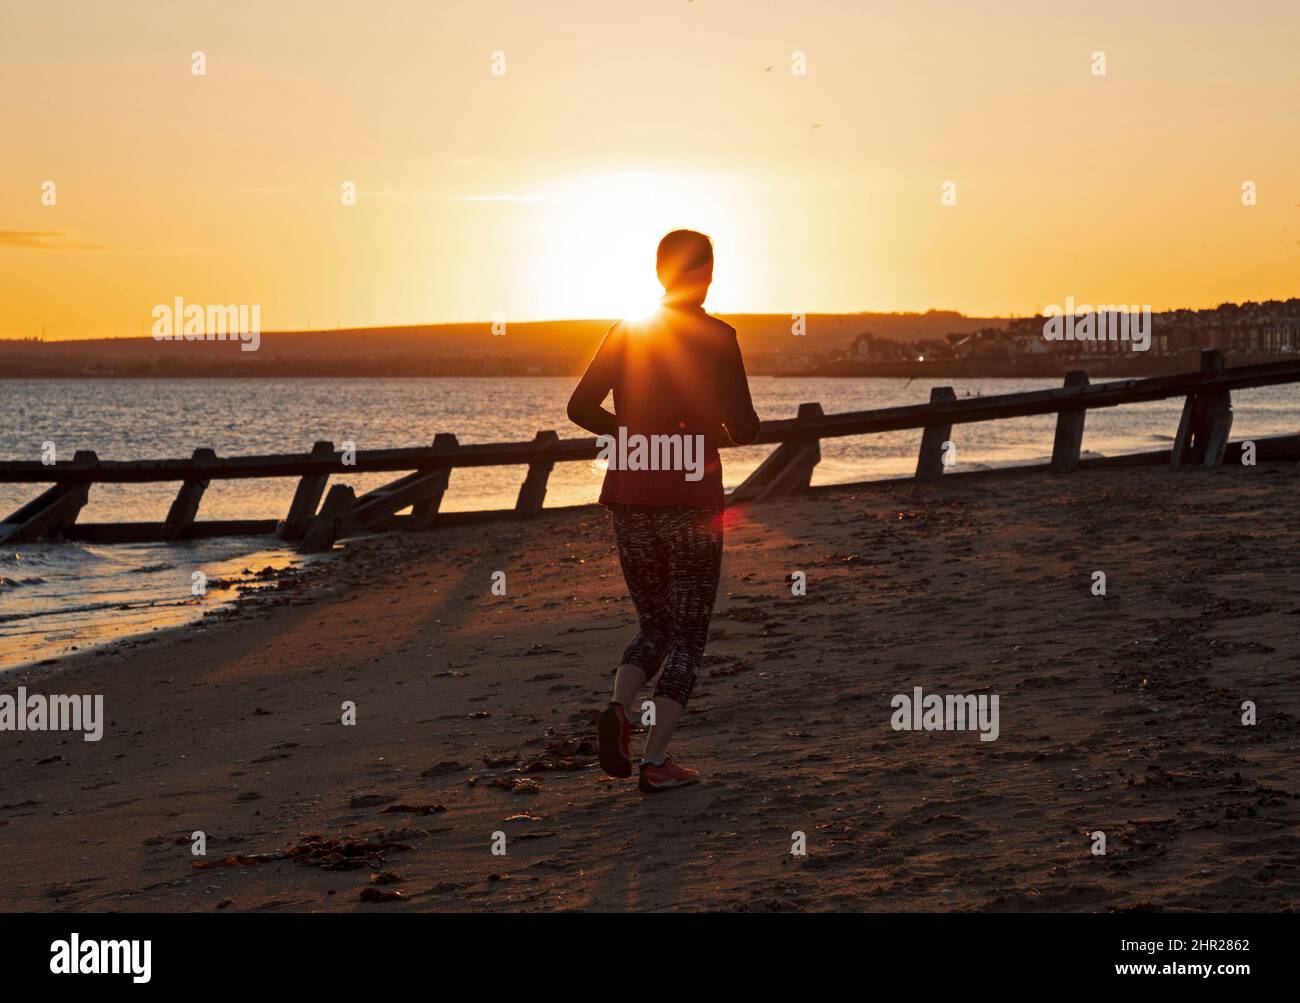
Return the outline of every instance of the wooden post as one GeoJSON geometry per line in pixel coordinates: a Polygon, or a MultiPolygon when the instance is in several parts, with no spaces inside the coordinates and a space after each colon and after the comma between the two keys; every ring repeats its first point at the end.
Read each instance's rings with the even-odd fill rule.
{"type": "Polygon", "coordinates": [[[312,520],[298,549],[302,553],[315,553],[330,550],[342,532],[342,528],[355,503],[355,492],[351,486],[336,484],[330,490],[319,512],[312,520]]]}
{"type": "MultiPolygon", "coordinates": [[[[91,481],[58,483],[12,513],[0,525],[0,541],[7,543],[30,542],[57,535],[74,524],[81,510],[87,504],[91,481]]],[[[98,458],[94,451],[79,450],[74,453],[74,462],[96,463],[98,458]]]]}
{"type": "MultiPolygon", "coordinates": [[[[793,440],[780,444],[742,484],[732,491],[728,504],[758,501],[808,490],[813,471],[820,460],[819,438],[793,440]]],[[[796,419],[801,425],[824,416],[820,403],[800,403],[796,419]]]]}
{"type": "MultiPolygon", "coordinates": [[[[412,506],[412,513],[408,528],[412,530],[427,529],[435,523],[442,498],[449,484],[451,468],[449,467],[442,472],[441,485],[412,506]]],[[[456,435],[449,433],[437,433],[432,445],[436,449],[442,448],[454,452],[459,446],[456,435]]]]}
{"type": "Polygon", "coordinates": [[[1229,391],[1210,395],[1206,404],[1205,422],[1207,429],[1203,462],[1206,467],[1217,467],[1222,465],[1233,420],[1233,414],[1229,391]]]}
{"type": "MultiPolygon", "coordinates": [[[[1077,468],[1080,458],[1082,440],[1086,415],[1086,408],[1063,408],[1059,410],[1050,469],[1055,472],[1068,472],[1077,468]]],[[[1084,371],[1070,371],[1065,375],[1064,388],[1089,385],[1089,378],[1084,371]]]]}
{"type": "MultiPolygon", "coordinates": [[[[1174,444],[1170,456],[1170,468],[1194,464],[1216,467],[1222,464],[1233,418],[1229,391],[1194,392],[1186,398],[1174,444]]],[[[1201,376],[1212,376],[1222,371],[1225,363],[1220,349],[1208,349],[1201,352],[1201,376]]]]}
{"type": "MultiPolygon", "coordinates": [[[[296,489],[289,511],[279,528],[278,535],[282,540],[293,541],[302,539],[309,524],[315,515],[329,478],[330,474],[308,474],[301,478],[296,489]]],[[[334,454],[333,442],[326,440],[318,440],[314,444],[310,454],[314,457],[321,457],[334,454]]]]}
{"type": "MultiPolygon", "coordinates": [[[[191,478],[184,480],[167,514],[160,536],[164,540],[176,540],[193,524],[202,498],[209,485],[209,480],[203,479],[191,478]]],[[[196,448],[192,455],[192,460],[199,464],[216,460],[216,454],[211,448],[196,448]]]]}
{"type": "MultiPolygon", "coordinates": [[[[950,422],[946,424],[925,425],[914,479],[923,482],[932,482],[941,478],[944,470],[943,458],[945,442],[950,441],[952,427],[950,422]]],[[[952,387],[936,387],[931,390],[930,401],[931,405],[955,401],[957,397],[952,387]]]]}
{"type": "MultiPolygon", "coordinates": [[[[515,508],[515,515],[519,518],[531,518],[542,510],[549,477],[554,465],[554,461],[543,459],[530,462],[526,477],[520,489],[515,508]]],[[[534,450],[540,450],[556,445],[560,439],[555,431],[539,431],[533,441],[534,450]]]]}
{"type": "Polygon", "coordinates": [[[1196,413],[1196,394],[1189,394],[1185,400],[1174,442],[1170,455],[1170,468],[1174,470],[1185,463],[1193,460],[1192,451],[1192,439],[1193,429],[1196,413]]]}

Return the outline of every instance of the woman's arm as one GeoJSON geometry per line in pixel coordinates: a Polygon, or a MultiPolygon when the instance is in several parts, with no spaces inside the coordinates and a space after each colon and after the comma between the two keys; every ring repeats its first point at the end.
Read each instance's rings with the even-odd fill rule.
{"type": "Polygon", "coordinates": [[[753,406],[742,355],[733,330],[725,346],[720,360],[719,391],[726,431],[734,445],[748,445],[756,439],[759,431],[760,421],[753,406]]]}
{"type": "Polygon", "coordinates": [[[603,408],[604,400],[614,385],[622,358],[622,334],[620,324],[615,324],[606,335],[568,402],[567,413],[570,420],[584,429],[597,435],[617,436],[619,424],[616,415],[603,408]]]}

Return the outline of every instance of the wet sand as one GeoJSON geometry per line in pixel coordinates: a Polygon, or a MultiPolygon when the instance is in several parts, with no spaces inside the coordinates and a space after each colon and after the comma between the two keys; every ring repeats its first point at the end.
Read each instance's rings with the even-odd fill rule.
{"type": "Polygon", "coordinates": [[[709,653],[674,749],[706,782],[651,798],[594,766],[592,717],[607,700],[612,671],[634,625],[605,513],[597,508],[545,514],[539,519],[364,541],[206,622],[1,676],[0,692],[103,693],[108,724],[98,744],[67,734],[0,732],[0,907],[9,910],[1276,910],[1300,907],[1300,575],[1299,466],[1267,465],[1172,475],[1160,468],[950,479],[941,484],[835,488],[733,512],[709,653]],[[1001,733],[893,731],[890,698],[920,686],[926,693],[999,694],[1001,733]],[[807,595],[793,597],[787,575],[806,572],[807,595]],[[506,572],[507,596],[491,595],[492,571],[506,572]],[[193,831],[207,833],[207,856],[190,854],[193,831]],[[790,854],[794,831],[806,833],[807,856],[790,854]],[[1256,702],[1258,724],[1241,724],[1244,700],[1256,702]],[[1094,570],[1107,574],[1106,596],[1091,594],[1094,570]],[[341,724],[343,701],[356,702],[356,725],[341,724]],[[1092,854],[1094,830],[1106,832],[1107,855],[1092,854]],[[494,833],[505,833],[506,855],[493,856],[494,833]]]}

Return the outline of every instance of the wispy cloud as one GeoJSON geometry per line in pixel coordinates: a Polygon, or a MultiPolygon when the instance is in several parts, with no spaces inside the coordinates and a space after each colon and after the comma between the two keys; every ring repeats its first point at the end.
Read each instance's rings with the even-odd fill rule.
{"type": "Polygon", "coordinates": [[[491,194],[456,196],[455,201],[474,202],[499,202],[532,203],[545,201],[542,195],[534,194],[521,194],[505,193],[503,194],[491,194]]]}
{"type": "Polygon", "coordinates": [[[98,251],[107,249],[105,245],[83,240],[69,233],[57,231],[0,230],[0,248],[30,249],[64,251],[98,251]]]}
{"type": "Polygon", "coordinates": [[[219,190],[235,194],[248,195],[274,195],[294,192],[299,189],[290,186],[270,185],[238,187],[219,189],[219,190]]]}

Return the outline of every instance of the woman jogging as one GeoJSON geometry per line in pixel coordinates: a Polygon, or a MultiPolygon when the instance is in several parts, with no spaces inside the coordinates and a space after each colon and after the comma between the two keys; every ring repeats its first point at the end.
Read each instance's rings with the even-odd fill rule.
{"type": "Polygon", "coordinates": [[[713,272],[713,246],[705,235],[680,229],[665,236],[657,249],[657,274],[666,291],[659,310],[644,321],[617,323],[610,329],[569,401],[570,420],[601,437],[610,461],[599,501],[611,509],[620,563],[638,616],[639,630],[624,652],[616,674],[613,698],[598,722],[599,763],[610,776],[628,778],[632,771],[628,712],[641,688],[657,674],[653,722],[640,763],[639,788],[647,794],[695,782],[699,772],[677,764],[666,751],[698,676],[718,584],[723,543],[723,490],[719,443],[751,444],[760,430],[734,329],[702,310],[713,272]],[[608,392],[613,391],[613,414],[602,407],[608,392]]]}

